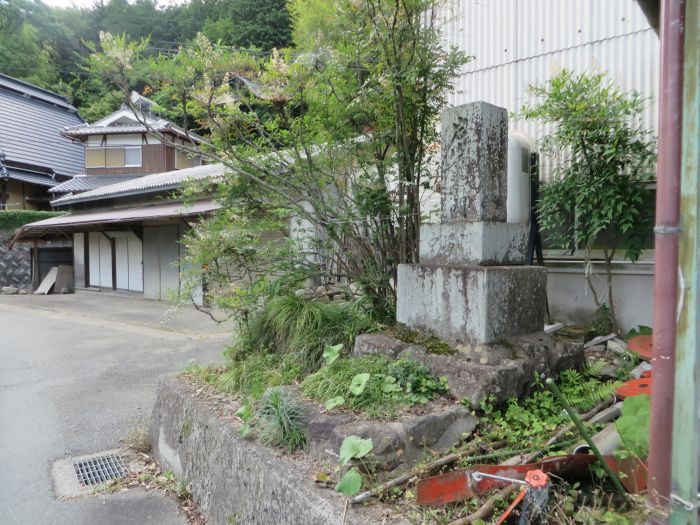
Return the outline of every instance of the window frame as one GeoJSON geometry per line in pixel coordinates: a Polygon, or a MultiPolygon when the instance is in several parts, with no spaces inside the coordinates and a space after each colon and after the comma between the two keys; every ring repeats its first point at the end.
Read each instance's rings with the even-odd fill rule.
{"type": "Polygon", "coordinates": [[[143,153],[141,145],[109,145],[107,146],[86,146],[85,151],[85,163],[86,169],[95,169],[100,168],[111,169],[118,168],[143,167],[143,153]],[[124,152],[124,161],[122,165],[116,166],[107,166],[107,149],[122,149],[124,152]],[[104,150],[104,162],[100,165],[88,165],[88,151],[94,151],[96,150],[104,150]],[[138,164],[127,164],[126,159],[126,149],[137,149],[139,153],[138,156],[139,157],[138,164]]]}

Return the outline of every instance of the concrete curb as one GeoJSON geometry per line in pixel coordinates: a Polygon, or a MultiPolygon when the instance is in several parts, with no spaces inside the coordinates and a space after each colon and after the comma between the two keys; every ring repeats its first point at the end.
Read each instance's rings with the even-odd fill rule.
{"type": "Polygon", "coordinates": [[[209,525],[246,525],[251,524],[302,525],[368,525],[382,523],[386,516],[386,508],[348,508],[343,522],[345,498],[331,490],[315,487],[312,468],[302,462],[295,462],[277,450],[240,437],[235,426],[222,420],[201,400],[195,397],[175,375],[161,376],[159,381],[150,432],[153,454],[164,470],[170,470],[177,476],[188,481],[194,497],[209,525]]]}

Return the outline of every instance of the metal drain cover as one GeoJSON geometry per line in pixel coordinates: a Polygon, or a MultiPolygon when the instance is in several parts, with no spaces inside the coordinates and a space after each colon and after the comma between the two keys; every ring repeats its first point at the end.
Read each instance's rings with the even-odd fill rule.
{"type": "Polygon", "coordinates": [[[91,486],[100,484],[110,480],[124,477],[129,472],[121,456],[117,454],[107,455],[97,456],[75,461],[73,463],[74,470],[79,482],[83,486],[91,486]]]}

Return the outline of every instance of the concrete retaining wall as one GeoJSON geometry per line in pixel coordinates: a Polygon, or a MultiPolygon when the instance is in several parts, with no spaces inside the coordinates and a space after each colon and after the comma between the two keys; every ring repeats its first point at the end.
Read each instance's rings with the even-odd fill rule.
{"type": "MultiPolygon", "coordinates": [[[[154,456],[165,470],[171,470],[176,476],[186,479],[199,506],[209,525],[271,525],[317,525],[342,524],[345,498],[330,489],[319,488],[313,483],[314,470],[309,463],[293,461],[277,450],[240,437],[234,424],[221,419],[202,401],[192,395],[185,384],[174,376],[163,376],[159,382],[150,433],[154,456]]],[[[382,523],[382,518],[377,516],[376,509],[357,509],[349,507],[344,523],[351,525],[382,523]]],[[[401,520],[391,519],[392,524],[401,520]]]]}

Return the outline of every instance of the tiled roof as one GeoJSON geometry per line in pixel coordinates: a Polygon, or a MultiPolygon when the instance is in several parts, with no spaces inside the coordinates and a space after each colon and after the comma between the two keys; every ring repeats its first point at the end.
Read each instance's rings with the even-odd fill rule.
{"type": "Polygon", "coordinates": [[[13,180],[49,187],[57,186],[58,182],[49,175],[42,173],[37,173],[25,170],[19,170],[11,168],[6,168],[5,172],[0,172],[0,178],[7,178],[13,180]]]}
{"type": "Polygon", "coordinates": [[[15,161],[49,168],[62,175],[72,175],[84,172],[84,150],[81,144],[74,143],[60,134],[63,128],[84,122],[75,109],[61,96],[4,75],[0,74],[0,151],[6,155],[8,161],[15,161]]]}
{"type": "Polygon", "coordinates": [[[52,205],[64,205],[78,202],[91,201],[137,194],[152,193],[176,188],[189,180],[217,179],[223,177],[226,168],[221,164],[212,164],[144,176],[127,181],[117,183],[75,195],[65,196],[52,201],[52,205]]]}
{"type": "Polygon", "coordinates": [[[73,193],[89,191],[105,186],[127,181],[142,177],[144,175],[123,175],[82,175],[56,185],[50,191],[53,193],[73,193]]]}

